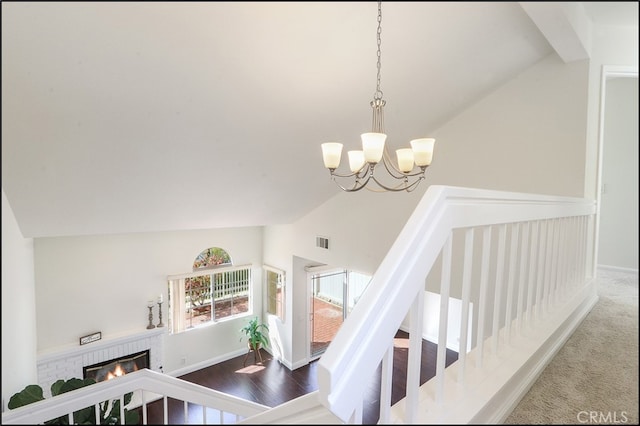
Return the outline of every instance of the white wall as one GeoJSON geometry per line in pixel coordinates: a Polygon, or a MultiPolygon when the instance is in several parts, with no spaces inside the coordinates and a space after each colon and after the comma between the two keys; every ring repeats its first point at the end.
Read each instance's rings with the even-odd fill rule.
{"type": "MultiPolygon", "coordinates": [[[[601,144],[599,136],[600,129],[601,79],[604,66],[629,67],[635,68],[637,74],[638,66],[638,27],[600,27],[596,26],[593,31],[592,45],[589,69],[589,89],[587,127],[585,170],[584,197],[598,200],[598,211],[600,207],[599,175],[601,159],[601,144]]],[[[593,258],[593,276],[596,272],[596,266],[599,262],[597,250],[600,244],[598,242],[594,247],[594,252],[589,255],[593,258]]],[[[595,235],[599,239],[597,224],[590,231],[590,236],[595,235]]]]}
{"type": "Polygon", "coordinates": [[[291,226],[271,226],[264,229],[263,262],[265,264],[285,271],[285,308],[284,319],[279,330],[272,331],[279,333],[278,337],[282,345],[282,362],[290,368],[293,368],[292,344],[293,328],[293,323],[296,315],[300,314],[300,309],[295,309],[293,300],[294,294],[293,282],[291,249],[293,236],[291,226]]]}
{"type": "MultiPolygon", "coordinates": [[[[423,327],[423,339],[431,342],[437,345],[439,340],[440,320],[440,313],[441,299],[440,294],[425,291],[423,327]]],[[[462,307],[462,299],[450,298],[449,303],[447,319],[447,334],[446,347],[456,352],[460,352],[460,338],[462,307]]],[[[468,327],[469,333],[467,343],[467,352],[472,349],[472,341],[476,340],[473,334],[473,327],[474,305],[472,302],[469,307],[468,327]]],[[[408,333],[410,329],[406,327],[405,329],[408,333]]]]}
{"type": "Polygon", "coordinates": [[[589,67],[589,89],[586,152],[587,153],[585,167],[586,172],[584,194],[586,198],[595,199],[598,193],[597,184],[598,162],[599,149],[600,95],[602,68],[607,65],[614,66],[631,66],[638,70],[638,41],[639,37],[638,28],[626,27],[615,28],[611,27],[602,28],[597,26],[593,32],[593,45],[589,67]]]}
{"type": "MultiPolygon", "coordinates": [[[[79,337],[100,330],[104,339],[112,336],[144,330],[148,322],[147,301],[163,293],[165,302],[168,298],[167,275],[191,272],[194,259],[204,249],[216,246],[227,250],[235,264],[253,264],[254,292],[254,311],[260,316],[262,305],[262,227],[248,227],[243,228],[174,232],[52,238],[39,238],[35,240],[36,301],[38,316],[38,352],[45,352],[76,345],[79,337]]],[[[170,372],[243,350],[246,344],[241,342],[239,330],[247,319],[236,319],[174,335],[167,335],[165,339],[164,372],[170,372]]],[[[163,306],[163,321],[167,324],[168,312],[166,302],[163,306]]],[[[158,312],[154,309],[154,322],[158,323],[158,312]]]]}
{"type": "Polygon", "coordinates": [[[2,193],[2,397],[2,410],[5,410],[11,396],[20,391],[26,386],[37,382],[36,351],[36,314],[33,240],[23,238],[3,188],[2,193]]]}
{"type": "Polygon", "coordinates": [[[606,84],[602,179],[603,189],[601,196],[600,221],[600,235],[598,253],[598,265],[620,268],[638,270],[638,192],[638,140],[638,77],[633,78],[616,78],[608,80],[606,84]]]}
{"type": "Polygon", "coordinates": [[[561,61],[556,54],[551,54],[472,106],[436,131],[437,157],[431,169],[431,182],[450,185],[567,196],[582,196],[584,173],[584,148],[587,94],[588,62],[583,61],[566,64],[561,61]]]}

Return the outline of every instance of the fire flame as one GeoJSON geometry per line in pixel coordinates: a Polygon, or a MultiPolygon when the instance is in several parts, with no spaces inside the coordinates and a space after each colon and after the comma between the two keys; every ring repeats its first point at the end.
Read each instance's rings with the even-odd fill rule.
{"type": "Polygon", "coordinates": [[[119,363],[115,367],[113,372],[109,372],[106,376],[105,380],[108,380],[125,375],[126,373],[119,363]]]}

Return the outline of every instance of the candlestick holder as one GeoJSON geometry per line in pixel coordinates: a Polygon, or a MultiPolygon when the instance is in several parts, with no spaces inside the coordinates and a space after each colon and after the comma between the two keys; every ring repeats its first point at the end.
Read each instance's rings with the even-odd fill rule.
{"type": "Polygon", "coordinates": [[[153,315],[152,311],[153,307],[151,304],[149,307],[148,305],[149,312],[148,316],[149,322],[148,326],[145,328],[150,329],[154,329],[155,327],[156,326],[152,323],[153,319],[153,315]]]}
{"type": "Polygon", "coordinates": [[[162,321],[162,302],[158,302],[159,310],[159,322],[157,326],[158,327],[164,327],[164,325],[162,321]]]}

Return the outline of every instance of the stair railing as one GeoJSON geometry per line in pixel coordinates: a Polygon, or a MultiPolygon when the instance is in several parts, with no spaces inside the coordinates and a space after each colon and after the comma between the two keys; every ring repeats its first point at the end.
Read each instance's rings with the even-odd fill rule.
{"type": "MultiPolygon", "coordinates": [[[[99,404],[105,401],[120,400],[120,419],[124,425],[124,395],[131,392],[140,393],[141,424],[149,424],[147,414],[148,404],[161,398],[163,409],[162,424],[171,424],[168,413],[168,398],[182,402],[184,408],[181,423],[186,424],[231,423],[227,420],[230,416],[234,423],[268,410],[267,406],[207,388],[203,386],[146,369],[143,369],[109,380],[94,384],[2,413],[2,424],[38,424],[67,415],[70,424],[74,424],[73,413],[88,407],[96,407],[96,417],[100,412],[99,404]],[[208,408],[213,409],[216,414],[217,419],[207,418],[208,408]]],[[[96,424],[100,424],[100,419],[96,418],[96,424]]]]}
{"type": "MultiPolygon", "coordinates": [[[[364,393],[381,366],[380,423],[398,422],[415,423],[429,420],[439,422],[466,422],[489,417],[487,406],[496,403],[494,398],[510,386],[523,390],[523,385],[509,380],[533,359],[539,369],[567,332],[550,341],[550,337],[580,307],[582,315],[586,315],[585,304],[594,304],[595,291],[589,291],[589,248],[594,238],[589,234],[595,213],[595,202],[585,199],[439,186],[430,186],[372,278],[369,287],[342,326],[317,365],[320,402],[345,423],[362,423],[364,393]],[[424,317],[424,293],[434,282],[440,295],[439,328],[435,377],[426,384],[419,384],[424,317]],[[406,389],[406,396],[392,407],[393,338],[407,317],[410,325],[406,389]],[[456,378],[445,372],[449,299],[453,290],[462,301],[459,335],[459,358],[454,364],[456,378]],[[537,346],[525,341],[524,355],[511,351],[515,341],[533,339],[536,332],[541,335],[537,346]],[[568,313],[562,318],[552,318],[552,314],[564,313],[559,303],[570,303],[568,313]],[[447,414],[439,417],[427,416],[444,407],[447,414]],[[471,400],[463,397],[474,393],[487,394],[471,400]],[[547,319],[554,323],[546,335],[540,331],[548,328],[547,319]],[[433,268],[439,258],[441,269],[433,268]],[[466,351],[470,340],[473,349],[466,351]],[[476,234],[482,237],[473,242],[476,234]]],[[[572,318],[573,326],[582,318],[572,318]]]]}

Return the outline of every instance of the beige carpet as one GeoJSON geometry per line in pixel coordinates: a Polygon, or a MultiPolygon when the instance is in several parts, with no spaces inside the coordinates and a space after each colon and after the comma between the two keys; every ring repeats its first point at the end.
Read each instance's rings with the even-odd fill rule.
{"type": "Polygon", "coordinates": [[[505,421],[505,424],[638,424],[639,329],[638,324],[638,275],[608,270],[598,270],[598,286],[599,300],[575,332],[542,373],[536,382],[505,421]]]}

